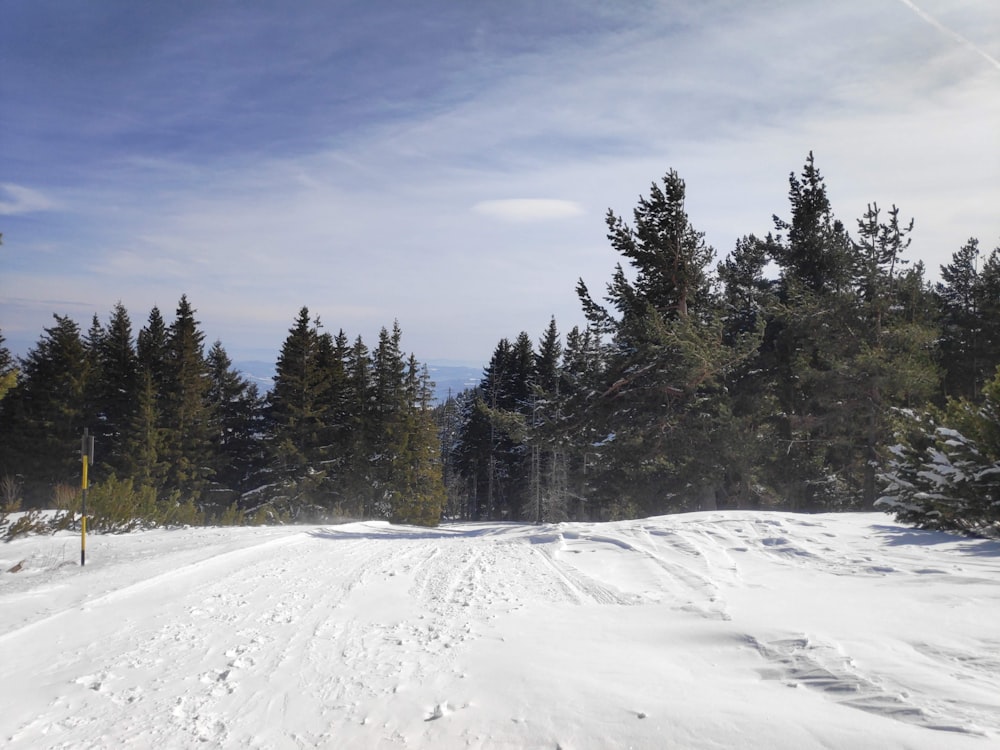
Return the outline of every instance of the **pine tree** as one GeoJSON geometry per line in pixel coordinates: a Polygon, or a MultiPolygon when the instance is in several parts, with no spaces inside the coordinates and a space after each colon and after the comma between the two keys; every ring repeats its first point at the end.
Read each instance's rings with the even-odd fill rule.
{"type": "Polygon", "coordinates": [[[606,376],[607,356],[599,334],[592,328],[581,329],[575,325],[567,334],[560,371],[560,378],[554,426],[559,443],[567,453],[567,475],[576,478],[575,485],[567,490],[573,499],[575,508],[569,512],[579,520],[605,517],[609,514],[604,507],[611,499],[598,497],[591,486],[599,453],[595,447],[606,436],[597,420],[587,419],[592,399],[603,390],[606,376]]]}
{"type": "Polygon", "coordinates": [[[174,434],[165,426],[166,397],[168,386],[168,363],[169,353],[168,330],[158,307],[154,306],[149,313],[146,325],[138,333],[136,343],[136,396],[122,448],[121,470],[126,478],[131,478],[136,485],[153,487],[160,499],[165,499],[172,493],[167,480],[171,452],[168,444],[174,434]]]}
{"type": "Polygon", "coordinates": [[[148,371],[153,381],[154,389],[158,394],[164,390],[167,379],[168,339],[168,330],[160,310],[154,306],[149,314],[146,326],[141,329],[137,337],[137,357],[140,368],[148,371]]]}
{"type": "Polygon", "coordinates": [[[204,335],[194,317],[195,311],[183,294],[178,304],[175,318],[168,331],[166,345],[165,382],[163,388],[163,424],[167,434],[165,458],[168,464],[167,482],[170,489],[180,491],[183,499],[191,499],[197,504],[202,501],[216,462],[212,441],[214,416],[208,398],[210,383],[209,371],[204,354],[204,335]]]}
{"type": "Polygon", "coordinates": [[[725,323],[727,340],[735,341],[742,336],[756,332],[774,303],[774,284],[764,276],[764,270],[770,259],[768,253],[768,241],[761,240],[752,235],[739,238],[732,253],[718,265],[717,273],[724,286],[725,323]]]}
{"type": "Polygon", "coordinates": [[[931,413],[916,417],[912,412],[896,426],[900,442],[892,448],[892,457],[882,478],[885,486],[876,506],[896,516],[897,520],[924,528],[942,529],[993,535],[1000,534],[1000,373],[983,388],[982,402],[977,404],[969,400],[953,401],[943,415],[931,413]]]}
{"type": "Polygon", "coordinates": [[[325,447],[327,438],[327,399],[329,384],[322,360],[330,355],[321,353],[321,348],[329,349],[329,342],[319,334],[320,322],[311,320],[308,308],[302,307],[284,342],[277,363],[273,388],[268,396],[267,417],[270,446],[272,479],[284,492],[288,511],[294,515],[307,512],[317,516],[331,507],[333,496],[327,474],[325,447]]]}
{"type": "Polygon", "coordinates": [[[352,407],[346,367],[349,348],[346,334],[341,329],[335,337],[323,332],[317,339],[316,365],[324,385],[319,401],[318,410],[322,414],[323,426],[320,437],[319,457],[323,462],[332,481],[332,489],[336,486],[346,466],[346,458],[349,448],[349,427],[352,407]]]}
{"type": "Polygon", "coordinates": [[[940,266],[942,281],[938,283],[935,290],[939,301],[942,327],[942,336],[940,348],[941,362],[944,369],[944,396],[951,398],[978,399],[984,383],[990,379],[1000,359],[1000,337],[996,334],[1000,325],[996,317],[1000,310],[1000,264],[994,252],[980,270],[980,252],[978,239],[971,237],[961,249],[953,254],[951,263],[940,266]]]}
{"type": "Polygon", "coordinates": [[[426,367],[420,365],[411,353],[406,365],[406,384],[407,402],[403,418],[405,438],[402,442],[391,500],[391,520],[395,522],[435,527],[440,521],[445,503],[445,490],[442,471],[441,447],[431,405],[433,388],[426,367]]]}
{"type": "Polygon", "coordinates": [[[854,493],[854,501],[859,500],[860,486],[849,487],[851,479],[838,471],[853,462],[856,447],[848,437],[853,411],[842,406],[856,398],[847,377],[850,360],[857,356],[857,341],[843,334],[851,329],[843,324],[855,318],[856,298],[854,282],[860,264],[857,250],[840,221],[834,217],[823,179],[810,152],[800,178],[790,175],[789,201],[792,213],[790,222],[774,217],[777,232],[788,232],[768,238],[768,253],[780,267],[780,279],[776,291],[777,303],[772,307],[761,348],[761,364],[776,402],[771,424],[775,432],[775,450],[761,473],[764,480],[793,509],[828,508],[854,493]]]}
{"type": "Polygon", "coordinates": [[[856,400],[844,404],[856,445],[853,473],[861,475],[861,505],[871,507],[877,497],[876,476],[882,461],[881,450],[891,439],[890,410],[896,407],[910,407],[917,403],[925,403],[933,394],[939,378],[932,359],[937,330],[929,321],[902,317],[898,293],[901,271],[907,260],[901,257],[909,245],[913,221],[904,226],[899,222],[899,211],[894,205],[888,213],[888,221],[882,221],[878,205],[872,203],[859,223],[859,259],[856,319],[846,326],[855,339],[856,353],[845,378],[856,400]]]}
{"type": "Polygon", "coordinates": [[[530,416],[529,446],[531,453],[531,481],[530,486],[534,508],[533,518],[536,522],[565,520],[569,517],[570,493],[568,473],[568,447],[561,431],[562,419],[560,391],[560,368],[563,349],[554,316],[539,341],[537,352],[534,357],[532,402],[530,416]]]}
{"type": "Polygon", "coordinates": [[[124,477],[131,479],[139,487],[152,487],[162,499],[171,494],[167,491],[168,455],[167,441],[171,437],[169,431],[164,428],[159,408],[159,399],[152,373],[149,369],[143,368],[138,373],[135,405],[124,436],[122,451],[121,467],[124,477]]]}
{"type": "Polygon", "coordinates": [[[14,361],[9,351],[4,344],[5,339],[0,331],[0,403],[8,393],[16,385],[17,379],[17,370],[14,365],[14,361]]]}
{"type": "Polygon", "coordinates": [[[101,365],[101,352],[106,334],[105,330],[101,323],[97,314],[93,314],[91,322],[91,325],[87,332],[82,339],[90,371],[95,378],[100,379],[101,375],[100,371],[101,365]]]}
{"type": "Polygon", "coordinates": [[[709,281],[707,269],[714,253],[691,223],[685,209],[685,184],[672,170],[663,179],[664,188],[653,185],[649,198],[642,198],[634,212],[635,226],[630,226],[609,211],[607,221],[611,245],[630,261],[635,280],[631,282],[620,264],[614,272],[605,297],[614,313],[595,302],[581,280],[577,288],[585,314],[595,330],[611,335],[602,384],[588,400],[585,429],[594,435],[592,448],[597,457],[591,491],[603,495],[613,516],[657,512],[711,502],[724,481],[724,455],[713,437],[727,432],[730,413],[722,377],[753,348],[733,350],[724,341],[720,307],[709,281]]]}
{"type": "Polygon", "coordinates": [[[931,359],[936,330],[923,314],[920,270],[905,272],[903,255],[914,223],[902,224],[895,205],[886,215],[873,203],[858,222],[858,241],[853,241],[833,215],[822,180],[810,155],[800,183],[793,175],[790,196],[792,221],[775,220],[777,228],[789,230],[788,237],[769,237],[768,252],[779,263],[781,277],[763,341],[758,371],[766,375],[767,390],[774,394],[773,404],[761,403],[770,412],[776,450],[764,458],[760,478],[793,508],[870,507],[876,496],[876,475],[889,434],[889,410],[926,398],[937,379],[931,359]]]}
{"type": "Polygon", "coordinates": [[[84,428],[94,420],[88,410],[87,395],[93,385],[92,372],[78,324],[67,317],[54,314],[55,324],[45,330],[40,340],[22,361],[21,382],[4,400],[6,446],[3,469],[5,474],[22,474],[25,478],[25,497],[28,502],[36,505],[48,502],[52,487],[60,483],[74,485],[79,481],[79,441],[84,428]]]}
{"type": "Polygon", "coordinates": [[[782,269],[782,277],[787,293],[792,296],[801,291],[817,295],[843,290],[851,280],[854,263],[854,248],[842,223],[834,217],[824,181],[810,151],[800,178],[792,172],[789,177],[789,199],[792,217],[788,222],[774,215],[775,230],[788,234],[771,238],[770,254],[782,269]]]}
{"type": "Polygon", "coordinates": [[[560,375],[559,371],[562,353],[562,346],[554,316],[540,340],[534,363],[534,381],[537,388],[542,394],[558,394],[560,375]]]}
{"type": "Polygon", "coordinates": [[[321,400],[325,390],[323,375],[317,365],[318,330],[311,320],[308,308],[302,307],[283,345],[276,366],[274,384],[268,397],[269,421],[278,476],[299,481],[309,469],[320,441],[322,426],[321,400]]]}
{"type": "Polygon", "coordinates": [[[372,416],[374,407],[371,360],[369,351],[362,338],[357,336],[348,352],[345,362],[348,390],[348,418],[346,428],[347,440],[344,471],[341,483],[345,500],[354,506],[346,508],[352,514],[367,518],[374,517],[375,494],[374,490],[375,478],[371,461],[375,439],[372,416]]]}
{"type": "Polygon", "coordinates": [[[100,377],[97,389],[100,417],[100,426],[95,431],[97,438],[105,447],[106,461],[115,469],[123,467],[123,449],[128,428],[133,418],[138,399],[139,379],[139,367],[129,316],[122,303],[118,302],[113,309],[108,324],[104,329],[97,349],[100,377]]]}
{"type": "Polygon", "coordinates": [[[437,427],[442,456],[442,473],[446,494],[446,506],[443,514],[448,518],[468,520],[472,518],[472,497],[468,489],[470,485],[459,468],[458,459],[462,448],[461,437],[462,414],[468,401],[473,397],[474,390],[467,389],[455,394],[449,391],[446,399],[434,409],[434,416],[437,427]]]}
{"type": "Polygon", "coordinates": [[[380,331],[378,344],[372,355],[372,409],[370,413],[369,457],[374,503],[373,512],[377,517],[388,518],[392,515],[393,498],[404,481],[398,474],[404,461],[407,437],[408,395],[406,388],[405,362],[400,348],[402,332],[396,322],[391,333],[384,326],[380,331]]]}
{"type": "Polygon", "coordinates": [[[996,367],[1000,364],[1000,246],[993,249],[985,259],[980,277],[981,281],[981,292],[980,313],[982,345],[985,361],[982,366],[987,369],[987,379],[991,379],[996,367]]]}
{"type": "Polygon", "coordinates": [[[463,400],[461,407],[459,435],[454,453],[454,465],[467,484],[468,507],[466,513],[469,519],[476,521],[490,519],[493,511],[493,481],[495,477],[493,447],[493,427],[482,389],[476,388],[463,400]]]}
{"type": "Polygon", "coordinates": [[[206,358],[210,380],[207,397],[213,419],[213,443],[216,460],[213,469],[216,486],[213,501],[214,511],[217,515],[235,502],[239,493],[248,488],[250,479],[261,460],[261,449],[258,438],[261,427],[262,400],[256,386],[234,370],[230,359],[220,341],[215,341],[206,358]]]}
{"type": "Polygon", "coordinates": [[[498,342],[475,396],[467,403],[462,419],[461,437],[462,448],[457,458],[460,471],[471,483],[476,501],[472,514],[475,519],[523,519],[532,497],[530,453],[528,440],[533,401],[534,365],[535,357],[530,337],[523,331],[513,344],[506,338],[498,342]]]}
{"type": "Polygon", "coordinates": [[[634,225],[630,226],[609,209],[606,220],[609,229],[608,238],[613,248],[628,260],[635,273],[635,283],[628,283],[616,273],[615,290],[610,290],[610,299],[624,316],[642,311],[629,309],[636,303],[650,306],[665,318],[682,318],[688,315],[689,307],[703,300],[708,290],[706,269],[715,252],[704,242],[704,233],[696,231],[689,222],[685,207],[686,186],[676,171],[670,170],[663,179],[662,190],[655,182],[651,185],[649,197],[640,197],[638,206],[633,210],[634,225]]]}
{"type": "MultiPolygon", "coordinates": [[[[725,472],[725,496],[736,507],[756,507],[762,500],[763,475],[760,469],[773,449],[776,436],[770,417],[779,410],[758,350],[735,365],[725,376],[725,387],[730,399],[732,414],[730,451],[725,472]]],[[[723,337],[728,347],[742,348],[761,338],[766,325],[776,306],[776,283],[765,277],[765,268],[770,261],[769,248],[774,241],[773,235],[765,240],[749,235],[739,239],[730,255],[718,265],[718,274],[723,286],[723,337]]]]}

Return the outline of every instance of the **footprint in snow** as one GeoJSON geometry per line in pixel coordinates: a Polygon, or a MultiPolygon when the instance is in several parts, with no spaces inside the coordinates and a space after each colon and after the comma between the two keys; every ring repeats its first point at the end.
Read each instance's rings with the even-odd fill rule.
{"type": "Polygon", "coordinates": [[[444,717],[452,712],[451,706],[446,702],[437,704],[425,719],[425,721],[433,721],[444,717]]]}

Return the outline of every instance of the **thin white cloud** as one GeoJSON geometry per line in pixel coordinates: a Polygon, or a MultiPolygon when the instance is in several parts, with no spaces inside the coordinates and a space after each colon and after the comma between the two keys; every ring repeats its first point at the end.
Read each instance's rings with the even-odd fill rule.
{"type": "Polygon", "coordinates": [[[0,187],[0,215],[16,215],[49,210],[55,208],[57,204],[42,193],[33,189],[10,183],[2,183],[0,187]]]}
{"type": "Polygon", "coordinates": [[[557,220],[565,219],[583,215],[583,208],[577,203],[573,201],[556,199],[502,199],[482,201],[474,205],[472,209],[475,213],[505,221],[518,222],[527,222],[557,220]]]}
{"type": "Polygon", "coordinates": [[[900,2],[911,10],[927,23],[931,25],[963,46],[979,55],[999,71],[1000,69],[1000,61],[969,39],[953,29],[943,24],[930,14],[923,10],[910,0],[900,0],[900,2]]]}

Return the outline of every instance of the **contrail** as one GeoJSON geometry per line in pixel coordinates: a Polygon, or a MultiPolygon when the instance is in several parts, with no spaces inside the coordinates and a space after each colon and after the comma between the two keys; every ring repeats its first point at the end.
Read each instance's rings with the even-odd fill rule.
{"type": "Polygon", "coordinates": [[[916,5],[910,0],[899,0],[925,21],[950,37],[962,45],[976,53],[982,57],[998,70],[1000,70],[1000,60],[992,56],[987,52],[965,37],[952,29],[944,25],[916,5]]]}

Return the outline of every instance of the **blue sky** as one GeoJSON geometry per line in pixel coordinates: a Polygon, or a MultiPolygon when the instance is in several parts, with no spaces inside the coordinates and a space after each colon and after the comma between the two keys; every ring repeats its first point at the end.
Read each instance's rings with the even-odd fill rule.
{"type": "Polygon", "coordinates": [[[627,215],[652,182],[674,167],[688,183],[688,213],[722,258],[742,234],[769,232],[772,214],[787,215],[787,179],[813,149],[838,216],[851,227],[872,200],[917,219],[909,255],[934,273],[972,235],[988,250],[1000,244],[1000,10],[996,0],[728,0],[680,1],[500,0],[301,3],[238,1],[148,3],[10,0],[0,30],[0,323],[9,348],[23,355],[59,312],[86,326],[121,299],[138,331],[154,304],[170,319],[182,293],[194,304],[209,342],[219,338],[234,359],[273,359],[300,307],[306,304],[330,328],[374,342],[379,328],[399,319],[405,347],[420,359],[485,363],[500,337],[540,336],[553,314],[561,331],[583,322],[573,288],[579,277],[599,291],[618,260],[605,239],[606,209],[627,215]]]}

